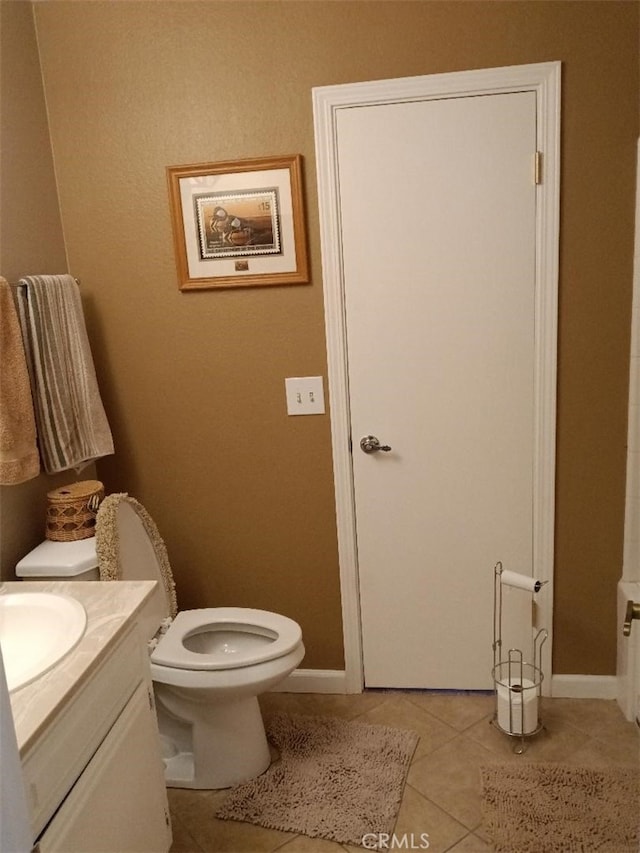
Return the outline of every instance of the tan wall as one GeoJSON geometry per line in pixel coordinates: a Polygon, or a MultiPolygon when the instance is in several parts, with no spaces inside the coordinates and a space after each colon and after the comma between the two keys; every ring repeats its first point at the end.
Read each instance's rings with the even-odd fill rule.
{"type": "Polygon", "coordinates": [[[619,2],[235,2],[61,2],[36,4],[35,12],[70,270],[82,279],[94,349],[118,452],[97,469],[109,490],[128,490],[146,504],[166,538],[183,607],[232,603],[278,610],[301,622],[308,650],[305,666],[333,668],[343,664],[329,417],[286,418],[283,383],[285,376],[326,374],[311,97],[315,85],[554,60],[563,61],[563,148],[559,379],[555,672],[607,674],[615,670],[615,586],[621,572],[634,197],[634,154],[638,129],[638,5],[619,2]],[[165,182],[165,166],[299,152],[304,156],[312,272],[311,286],[191,293],[178,293],[165,182]]]}
{"type": "MultiPolygon", "coordinates": [[[[0,185],[0,274],[15,283],[23,274],[67,272],[66,261],[32,10],[30,3],[5,2],[0,3],[0,142],[1,162],[0,185]]],[[[49,477],[43,474],[24,484],[0,487],[0,580],[14,580],[14,568],[17,561],[44,538],[46,492],[76,478],[73,473],[49,477]]]]}

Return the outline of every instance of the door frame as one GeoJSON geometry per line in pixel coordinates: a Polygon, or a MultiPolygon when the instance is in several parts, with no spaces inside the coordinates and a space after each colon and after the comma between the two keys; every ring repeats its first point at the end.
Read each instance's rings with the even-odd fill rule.
{"type": "MultiPolygon", "coordinates": [[[[360,693],[364,686],[354,488],[352,466],[344,282],[337,149],[337,120],[340,109],[423,100],[534,91],[537,95],[537,150],[541,152],[542,178],[536,193],[534,439],[533,514],[533,562],[537,579],[548,582],[538,600],[540,623],[550,634],[542,649],[543,693],[550,695],[552,654],[555,493],[556,399],[560,160],[560,62],[543,63],[320,87],[312,89],[315,139],[329,389],[331,404],[331,428],[345,662],[345,692],[360,693]]],[[[487,583],[493,583],[492,573],[488,571],[487,583]]]]}

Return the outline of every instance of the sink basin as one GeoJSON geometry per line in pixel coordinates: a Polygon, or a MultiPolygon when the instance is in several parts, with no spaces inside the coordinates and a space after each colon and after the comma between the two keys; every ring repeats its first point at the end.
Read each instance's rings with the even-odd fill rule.
{"type": "Polygon", "coordinates": [[[0,594],[0,643],[9,692],[14,691],[36,679],[53,667],[74,648],[84,634],[87,620],[85,609],[77,600],[63,594],[38,592],[0,594]]]}

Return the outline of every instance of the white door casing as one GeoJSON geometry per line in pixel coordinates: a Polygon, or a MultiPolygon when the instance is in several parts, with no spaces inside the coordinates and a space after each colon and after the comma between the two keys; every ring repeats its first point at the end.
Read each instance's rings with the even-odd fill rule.
{"type": "MultiPolygon", "coordinates": [[[[321,88],[313,91],[328,357],[328,381],[332,404],[332,433],[346,667],[346,690],[357,693],[363,686],[362,650],[352,460],[350,449],[350,422],[348,388],[343,251],[341,232],[337,135],[341,111],[366,106],[478,95],[535,92],[536,106],[536,146],[543,156],[543,182],[536,187],[535,240],[535,305],[534,384],[533,563],[538,579],[553,580],[553,545],[555,450],[555,417],[559,172],[559,107],[560,63],[545,64],[467,72],[321,88]]],[[[539,623],[552,630],[552,582],[539,600],[540,614],[539,623]]],[[[542,649],[546,686],[550,684],[552,636],[542,649]]]]}

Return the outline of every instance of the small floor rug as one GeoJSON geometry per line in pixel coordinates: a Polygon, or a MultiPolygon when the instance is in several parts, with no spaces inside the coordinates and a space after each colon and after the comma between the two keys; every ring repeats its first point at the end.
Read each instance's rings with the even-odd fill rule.
{"type": "Polygon", "coordinates": [[[625,853],[638,853],[640,838],[640,775],[632,768],[613,768],[599,769],[567,765],[537,763],[519,764],[514,763],[481,767],[484,827],[493,842],[496,853],[625,853]]]}
{"type": "Polygon", "coordinates": [[[232,790],[216,814],[218,818],[244,821],[270,828],[362,846],[364,836],[373,833],[393,833],[410,762],[419,738],[415,732],[335,718],[277,713],[267,723],[267,736],[281,756],[259,777],[232,790]]]}

